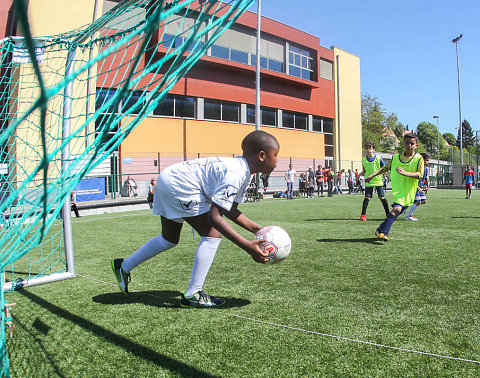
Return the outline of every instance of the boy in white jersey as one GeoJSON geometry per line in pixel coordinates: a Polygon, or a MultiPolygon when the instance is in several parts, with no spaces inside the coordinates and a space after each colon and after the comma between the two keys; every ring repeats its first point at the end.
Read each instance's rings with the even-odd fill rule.
{"type": "Polygon", "coordinates": [[[223,304],[225,300],[205,294],[202,288],[220,242],[222,234],[252,256],[256,262],[265,263],[268,259],[259,246],[262,240],[248,240],[243,237],[226,221],[224,216],[255,235],[262,227],[244,215],[237,207],[242,201],[243,192],[248,185],[252,174],[260,172],[270,174],[277,165],[279,144],[275,137],[263,131],[254,131],[247,135],[242,142],[243,156],[233,158],[229,157],[203,158],[175,164],[163,170],[158,177],[154,195],[153,214],[161,215],[162,234],[151,239],[126,259],[116,259],[111,262],[120,289],[124,294],[128,294],[128,283],[130,279],[130,271],[139,264],[178,244],[183,223],[185,220],[201,237],[195,256],[190,282],[187,291],[182,293],[180,305],[186,307],[213,307],[223,304]]]}

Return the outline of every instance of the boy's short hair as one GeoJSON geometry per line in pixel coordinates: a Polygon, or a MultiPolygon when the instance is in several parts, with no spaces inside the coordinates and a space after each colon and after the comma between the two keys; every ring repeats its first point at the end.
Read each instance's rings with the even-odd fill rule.
{"type": "Polygon", "coordinates": [[[409,132],[405,134],[404,134],[403,138],[406,139],[404,138],[408,138],[415,139],[418,143],[418,137],[415,133],[409,132]]]}
{"type": "Polygon", "coordinates": [[[247,135],[243,140],[241,145],[244,155],[258,154],[261,150],[266,152],[272,148],[279,148],[279,144],[276,138],[272,135],[264,131],[259,130],[255,130],[247,135]]]}
{"type": "Polygon", "coordinates": [[[424,160],[428,160],[430,159],[430,155],[428,153],[424,152],[420,154],[422,155],[420,156],[422,156],[424,160]]]}
{"type": "Polygon", "coordinates": [[[364,147],[367,148],[371,147],[375,149],[376,147],[375,148],[375,143],[372,141],[366,141],[364,147]]]}

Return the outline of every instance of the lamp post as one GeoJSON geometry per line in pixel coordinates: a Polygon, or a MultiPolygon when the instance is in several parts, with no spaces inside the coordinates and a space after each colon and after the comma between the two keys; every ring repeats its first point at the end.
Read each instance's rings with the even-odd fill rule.
{"type": "Polygon", "coordinates": [[[462,38],[463,34],[462,34],[452,40],[453,43],[455,43],[456,50],[457,72],[458,97],[459,118],[460,138],[460,164],[463,168],[463,133],[462,126],[461,105],[461,101],[460,80],[459,59],[458,50],[458,43],[461,38],[462,38]]]}
{"type": "Polygon", "coordinates": [[[434,119],[436,119],[437,127],[437,164],[436,181],[437,187],[438,189],[439,181],[439,174],[440,166],[439,162],[441,160],[439,159],[440,147],[439,127],[438,122],[439,116],[433,116],[434,119]]]}

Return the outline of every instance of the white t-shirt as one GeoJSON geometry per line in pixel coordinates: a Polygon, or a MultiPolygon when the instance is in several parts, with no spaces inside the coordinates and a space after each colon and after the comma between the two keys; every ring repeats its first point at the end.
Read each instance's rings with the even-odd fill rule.
{"type": "Polygon", "coordinates": [[[251,174],[246,160],[242,157],[211,157],[209,158],[201,158],[172,165],[162,171],[157,180],[154,199],[153,214],[162,215],[170,219],[197,215],[208,211],[212,202],[224,209],[231,210],[234,201],[241,204],[244,192],[250,181],[251,174]]]}
{"type": "Polygon", "coordinates": [[[286,173],[286,178],[287,182],[294,182],[295,177],[296,173],[296,171],[292,169],[293,170],[287,170],[286,173]]]}

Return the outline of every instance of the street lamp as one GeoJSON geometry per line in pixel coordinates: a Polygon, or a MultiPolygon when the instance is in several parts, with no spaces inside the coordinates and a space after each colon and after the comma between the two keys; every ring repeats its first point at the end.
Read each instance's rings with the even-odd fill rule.
{"type": "Polygon", "coordinates": [[[433,116],[434,119],[436,119],[437,127],[437,164],[436,181],[437,187],[438,189],[439,181],[439,175],[440,165],[439,160],[440,146],[439,127],[438,122],[439,116],[433,116]]]}
{"type": "Polygon", "coordinates": [[[461,101],[460,80],[459,62],[458,49],[458,43],[461,38],[462,38],[463,34],[462,34],[452,40],[453,43],[455,43],[456,49],[457,71],[458,96],[459,110],[459,116],[460,138],[460,164],[463,168],[463,133],[462,126],[461,105],[461,101]]]}

